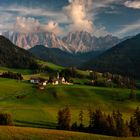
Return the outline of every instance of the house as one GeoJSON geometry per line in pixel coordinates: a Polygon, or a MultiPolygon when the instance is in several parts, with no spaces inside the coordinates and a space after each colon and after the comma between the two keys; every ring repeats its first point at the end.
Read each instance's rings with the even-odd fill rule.
{"type": "Polygon", "coordinates": [[[40,80],[39,82],[39,78],[32,78],[34,77],[30,78],[30,83],[35,84],[39,84],[40,80]]]}
{"type": "Polygon", "coordinates": [[[52,85],[58,85],[59,83],[59,81],[58,80],[54,80],[53,82],[52,80],[52,85]]]}
{"type": "Polygon", "coordinates": [[[37,84],[41,86],[46,86],[48,81],[42,78],[33,77],[30,79],[30,83],[35,84],[37,84]]]}
{"type": "Polygon", "coordinates": [[[50,77],[49,79],[49,83],[53,85],[57,85],[61,84],[66,85],[72,85],[72,83],[67,82],[65,78],[60,76],[58,72],[56,77],[50,77]]]}
{"type": "Polygon", "coordinates": [[[106,81],[108,82],[112,82],[112,79],[110,78],[106,81]]]}
{"type": "Polygon", "coordinates": [[[60,85],[61,84],[65,84],[66,82],[66,81],[64,77],[60,77],[59,80],[60,85]]]}

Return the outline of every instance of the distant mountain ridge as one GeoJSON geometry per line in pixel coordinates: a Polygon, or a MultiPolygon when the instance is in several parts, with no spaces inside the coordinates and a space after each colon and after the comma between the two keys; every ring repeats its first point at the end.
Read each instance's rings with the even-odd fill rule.
{"type": "Polygon", "coordinates": [[[10,32],[6,32],[2,34],[9,39],[15,44],[20,47],[26,49],[26,50],[31,48],[37,45],[42,45],[48,48],[58,48],[62,50],[63,51],[71,53],[83,53],[93,51],[104,51],[108,49],[122,41],[122,39],[109,35],[102,37],[96,38],[98,37],[93,36],[87,32],[83,31],[79,32],[70,33],[64,37],[62,39],[56,36],[55,34],[47,32],[37,33],[24,33],[10,32]]]}
{"type": "Polygon", "coordinates": [[[42,45],[38,45],[34,47],[30,49],[29,48],[29,52],[30,52],[39,58],[46,61],[52,62],[52,63],[66,67],[77,67],[82,64],[84,63],[91,58],[97,57],[98,55],[102,53],[103,52],[98,51],[94,52],[84,53],[73,54],[71,53],[65,52],[58,48],[48,48],[42,45]]]}
{"type": "Polygon", "coordinates": [[[128,75],[136,77],[140,77],[140,33],[132,38],[126,40],[120,43],[114,47],[109,50],[105,52],[95,59],[92,59],[85,63],[82,67],[82,68],[86,69],[90,69],[97,70],[103,72],[107,72],[118,73],[126,75],[128,75]]]}
{"type": "Polygon", "coordinates": [[[19,68],[28,68],[33,69],[37,68],[38,65],[35,60],[36,58],[30,53],[29,52],[14,45],[11,41],[6,38],[2,36],[0,36],[0,66],[2,67],[19,68]]]}
{"type": "Polygon", "coordinates": [[[103,36],[105,37],[98,37],[92,36],[90,33],[83,31],[80,32],[70,33],[62,39],[64,43],[68,45],[68,49],[75,53],[82,52],[99,51],[104,51],[111,48],[113,46],[117,44],[122,40],[118,38],[111,35],[103,36]]]}

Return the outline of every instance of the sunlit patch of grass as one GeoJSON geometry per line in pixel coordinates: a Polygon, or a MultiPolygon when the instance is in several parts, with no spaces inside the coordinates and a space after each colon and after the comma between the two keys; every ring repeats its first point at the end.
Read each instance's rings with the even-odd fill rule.
{"type": "Polygon", "coordinates": [[[0,129],[0,139],[3,140],[11,140],[16,139],[21,140],[25,139],[26,140],[139,140],[140,138],[121,138],[105,136],[92,134],[81,133],[77,132],[65,131],[51,130],[45,129],[33,128],[15,127],[9,127],[1,126],[0,129]]]}

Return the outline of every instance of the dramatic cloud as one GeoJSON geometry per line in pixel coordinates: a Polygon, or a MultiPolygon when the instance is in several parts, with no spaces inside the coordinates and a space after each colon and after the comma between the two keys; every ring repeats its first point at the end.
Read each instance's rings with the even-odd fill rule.
{"type": "Polygon", "coordinates": [[[91,33],[93,32],[93,24],[90,18],[88,18],[87,11],[89,7],[89,5],[88,4],[92,1],[87,0],[86,2],[83,0],[69,0],[69,2],[70,4],[64,8],[64,10],[66,13],[68,17],[71,22],[70,27],[69,25],[70,29],[71,30],[76,31],[74,30],[79,31],[84,30],[91,33]]]}
{"type": "Polygon", "coordinates": [[[40,25],[39,21],[34,19],[35,18],[32,18],[28,17],[30,18],[21,17],[17,17],[16,19],[15,30],[19,32],[25,32],[23,33],[30,32],[38,32],[40,29],[40,25]]]}
{"type": "Polygon", "coordinates": [[[138,0],[135,0],[131,1],[126,1],[124,4],[125,6],[129,8],[140,9],[140,1],[138,0]]]}
{"type": "Polygon", "coordinates": [[[48,24],[44,25],[46,24],[42,24],[37,20],[33,18],[29,17],[28,18],[22,17],[17,17],[16,19],[16,23],[14,27],[14,30],[20,32],[24,33],[39,32],[52,32],[56,34],[57,35],[61,35],[62,33],[62,31],[59,27],[58,23],[56,23],[52,21],[48,22],[48,24]]]}
{"type": "Polygon", "coordinates": [[[137,27],[137,34],[140,30],[138,29],[139,25],[134,22],[139,20],[140,14],[138,9],[140,9],[140,0],[61,0],[61,4],[58,0],[57,1],[53,0],[50,2],[46,0],[40,1],[42,0],[36,0],[36,2],[33,0],[25,1],[21,2],[16,0],[0,0],[0,32],[11,31],[15,30],[21,32],[41,32],[45,31],[52,32],[58,35],[64,35],[70,32],[79,31],[83,30],[88,32],[96,36],[104,36],[110,33],[109,32],[113,33],[117,31],[117,35],[121,35],[126,34],[127,31],[132,33],[137,27]],[[132,9],[128,9],[128,7],[131,8],[132,9]],[[131,20],[129,19],[131,15],[131,20]],[[133,21],[135,25],[132,24],[133,21]],[[120,26],[122,28],[120,31],[120,26]],[[8,3],[6,2],[11,1],[8,3]],[[125,20],[124,18],[125,15],[125,20]]]}
{"type": "Polygon", "coordinates": [[[95,13],[93,11],[94,1],[92,0],[69,0],[69,5],[65,7],[64,8],[64,12],[67,16],[70,23],[69,24],[66,29],[70,32],[77,31],[86,31],[90,33],[95,35],[96,36],[103,36],[109,33],[105,30],[105,27],[100,27],[100,28],[95,26],[94,23],[94,15],[95,13]]]}

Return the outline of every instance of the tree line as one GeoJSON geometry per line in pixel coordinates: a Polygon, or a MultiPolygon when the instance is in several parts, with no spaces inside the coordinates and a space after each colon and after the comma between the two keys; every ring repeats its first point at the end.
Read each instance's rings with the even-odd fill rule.
{"type": "Polygon", "coordinates": [[[23,80],[23,76],[19,73],[14,73],[9,71],[7,72],[3,72],[0,76],[0,77],[5,78],[15,79],[19,80],[23,80]]]}
{"type": "Polygon", "coordinates": [[[67,130],[78,131],[83,132],[100,134],[105,135],[121,137],[129,137],[131,136],[136,137],[140,136],[140,110],[138,106],[129,120],[124,120],[123,117],[122,113],[118,110],[117,111],[113,111],[111,114],[107,114],[102,111],[101,109],[96,109],[94,112],[90,107],[88,110],[88,114],[89,122],[88,126],[85,126],[83,122],[84,120],[84,112],[82,109],[79,113],[79,121],[72,124],[71,123],[71,111],[69,106],[66,106],[58,111],[58,124],[57,128],[61,130],[67,130]],[[81,123],[78,123],[79,122],[81,123]]]}

